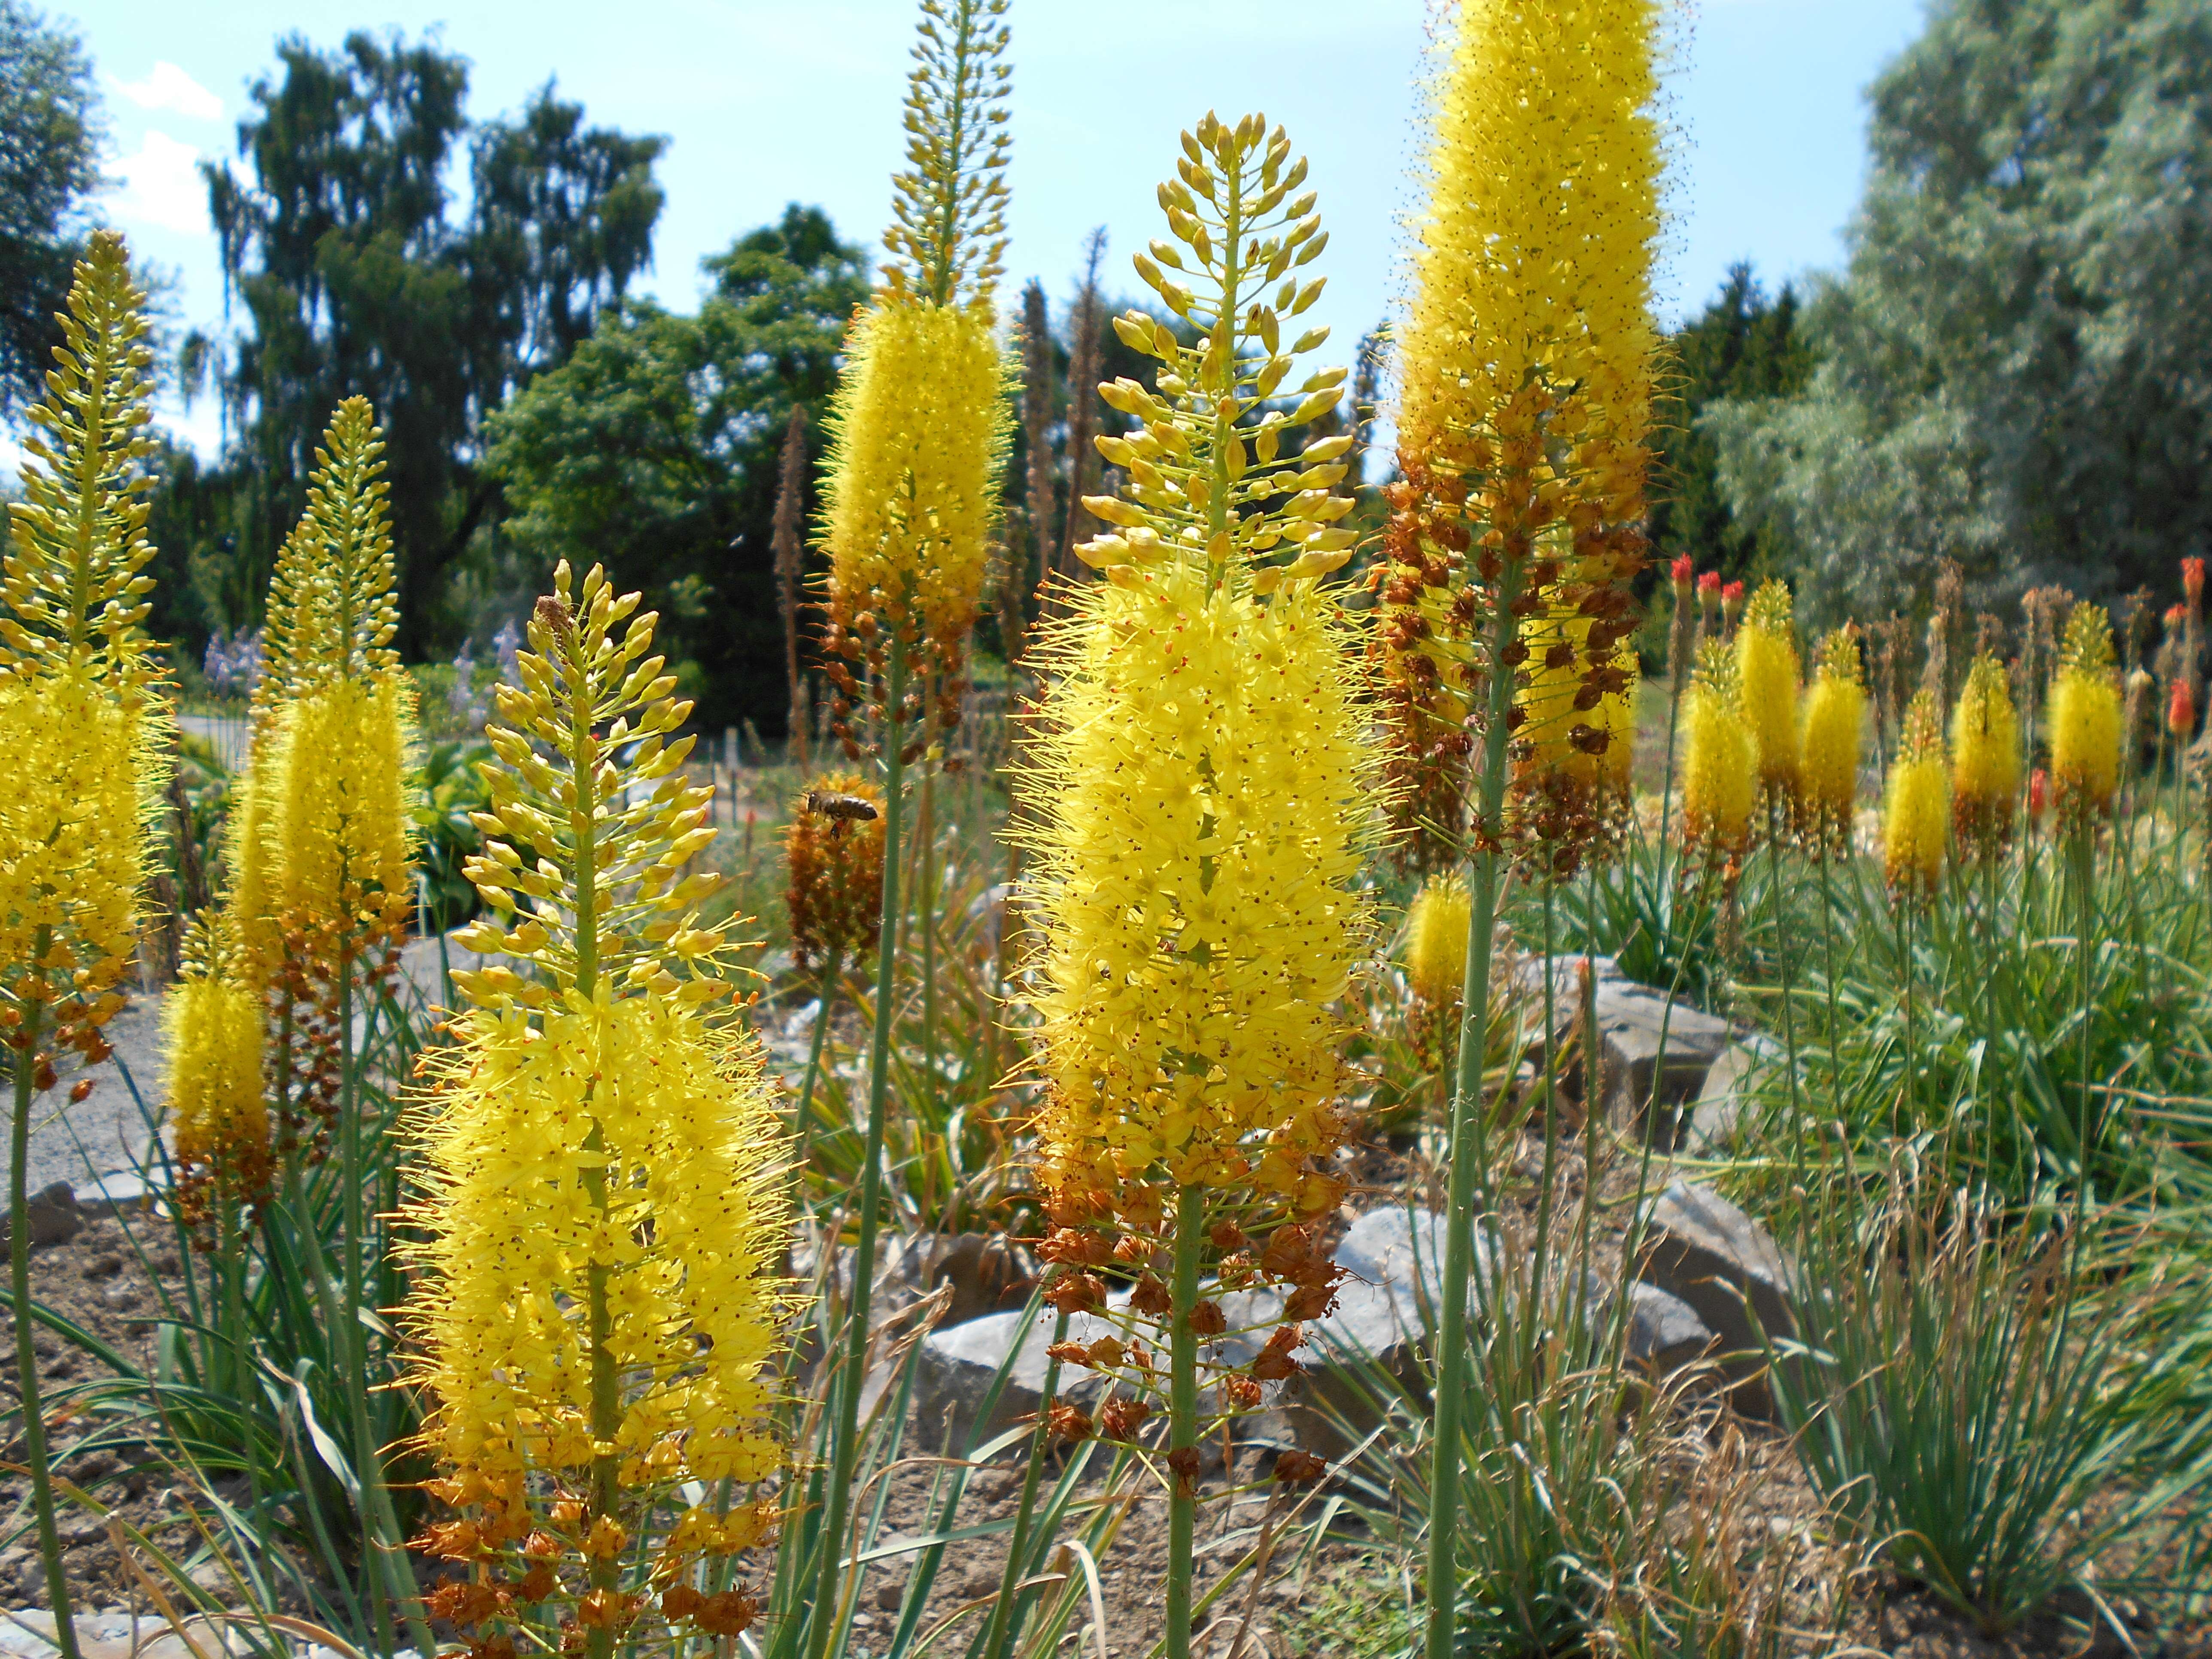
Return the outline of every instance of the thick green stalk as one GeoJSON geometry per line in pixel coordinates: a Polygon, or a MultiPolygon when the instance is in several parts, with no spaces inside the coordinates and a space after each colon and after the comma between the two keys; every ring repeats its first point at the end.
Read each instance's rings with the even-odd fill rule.
{"type": "Polygon", "coordinates": [[[1781,977],[1782,1007],[1786,1059],[1789,1068],[1789,1095],[1793,1120],[1802,1120],[1798,1058],[1794,1013],[1794,963],[1787,928],[1790,906],[1784,902],[1780,862],[1784,817],[1781,801],[1770,793],[1768,848],[1771,880],[1775,892],[1776,953],[1781,977]]]}
{"type": "Polygon", "coordinates": [[[793,1134],[797,1147],[798,1166],[803,1170],[808,1159],[812,1133],[811,1106],[830,1018],[831,1000],[836,988],[842,963],[842,953],[833,949],[826,959],[821,978],[817,1012],[802,1089],[796,1103],[793,1134]]]}
{"type": "MultiPolygon", "coordinates": [[[[1050,1417],[1056,1396],[1061,1363],[1055,1358],[1048,1362],[1010,1546],[980,1659],[1004,1659],[1004,1647],[1012,1633],[1011,1622],[1036,1503],[1046,1463],[1050,1437],[1050,1417]]],[[[1050,1346],[1056,1347],[1066,1340],[1070,1316],[1063,1310],[1055,1317],[1050,1346]]]]}
{"type": "MultiPolygon", "coordinates": [[[[568,642],[572,657],[569,750],[574,758],[569,808],[575,888],[575,989],[589,999],[597,986],[596,745],[592,733],[592,708],[584,656],[573,636],[568,642]]],[[[612,1319],[608,1293],[609,1269],[601,1262],[586,1266],[586,1316],[591,1364],[591,1424],[594,1443],[611,1449],[621,1427],[620,1376],[611,1346],[612,1319]]],[[[592,1514],[617,1522],[621,1497],[619,1455],[610,1451],[594,1456],[591,1486],[592,1514]]],[[[617,1555],[594,1556],[588,1574],[593,1589],[618,1594],[622,1566],[617,1555]]],[[[611,1624],[596,1621],[587,1632],[586,1649],[592,1659],[611,1659],[616,1633],[611,1624]]],[[[588,1198],[604,1213],[608,1203],[605,1167],[587,1166],[580,1173],[588,1198]]],[[[595,1117],[582,1145],[587,1152],[605,1149],[605,1127],[595,1117]]]]}
{"type": "MultiPolygon", "coordinates": [[[[1462,1454],[1461,1419],[1468,1370],[1468,1309],[1478,1176],[1486,1160],[1480,1097],[1489,1009],[1489,981],[1500,871],[1500,857],[1493,847],[1475,851],[1469,872],[1470,915],[1463,978],[1462,1018],[1449,1147],[1449,1210],[1440,1315],[1427,1565],[1426,1659],[1453,1659],[1456,1595],[1456,1527],[1462,1454]]],[[[1513,606],[1519,596],[1522,564],[1516,557],[1502,571],[1489,648],[1489,684],[1477,809],[1477,829],[1494,831],[1504,805],[1514,676],[1504,665],[1518,631],[1513,606]]]]}
{"type": "MultiPolygon", "coordinates": [[[[32,1331],[27,1165],[30,1119],[44,1004],[33,995],[14,1041],[9,1234],[10,1271],[19,1386],[27,1456],[57,1646],[63,1659],[79,1659],[55,1513],[52,1477],[37,1375],[37,1358],[32,1331]]],[[[51,947],[50,932],[42,927],[35,938],[34,960],[43,960],[51,947]]]]}
{"type": "MultiPolygon", "coordinates": [[[[1195,1449],[1197,1439],[1196,1336],[1190,1318],[1197,1297],[1204,1206],[1203,1190],[1196,1185],[1185,1185],[1179,1190],[1171,1291],[1170,1453],[1195,1449]]],[[[1165,1642],[1168,1659],[1190,1659],[1192,1591],[1196,1492],[1194,1472],[1171,1474],[1165,1642]]]]}
{"type": "Polygon", "coordinates": [[[359,1137],[352,1033],[352,954],[342,948],[339,959],[337,1030],[340,1080],[338,1127],[341,1193],[341,1268],[344,1292],[331,1335],[342,1370],[338,1382],[345,1395],[359,1490],[359,1512],[378,1636],[390,1651],[393,1640],[389,1587],[386,1583],[372,1489],[381,1486],[381,1455],[374,1437],[367,1404],[367,1359],[365,1334],[356,1315],[361,1307],[362,1215],[359,1137]]]}
{"type": "MultiPolygon", "coordinates": [[[[937,940],[937,827],[935,822],[934,772],[925,765],[920,786],[916,830],[916,860],[915,925],[920,928],[921,950],[923,1121],[933,1125],[939,1121],[939,1084],[938,1037],[938,1001],[935,950],[937,940]]],[[[927,683],[924,684],[925,707],[933,706],[927,683]]],[[[925,714],[926,732],[933,717],[925,714]]]]}
{"type": "Polygon", "coordinates": [[[365,1543],[374,1613],[380,1638],[389,1641],[394,1601],[420,1654],[435,1651],[418,1597],[383,1469],[383,1453],[369,1408],[369,1365],[367,1328],[356,1314],[363,1307],[362,1270],[366,1231],[357,1056],[354,1050],[352,1027],[354,954],[349,946],[341,951],[339,970],[340,1134],[344,1296],[331,1335],[347,1366],[342,1380],[353,1435],[361,1497],[359,1516],[365,1543]]]}
{"type": "Polygon", "coordinates": [[[908,678],[903,629],[894,625],[888,662],[884,738],[885,838],[879,951],[869,1079],[869,1115],[863,1163],[843,1372],[832,1434],[831,1472],[819,1545],[822,1553],[808,1650],[817,1659],[827,1652],[835,1621],[842,1546],[859,1452],[859,1403],[866,1376],[871,1303],[882,1185],[882,1154],[887,1112],[901,896],[899,890],[903,778],[904,702],[908,678]]]}

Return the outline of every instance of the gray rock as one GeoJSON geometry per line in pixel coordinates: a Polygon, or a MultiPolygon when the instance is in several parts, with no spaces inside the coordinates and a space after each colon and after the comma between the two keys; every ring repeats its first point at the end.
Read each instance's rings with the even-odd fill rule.
{"type": "MultiPolygon", "coordinates": [[[[81,1231],[84,1221],[76,1202],[74,1189],[68,1181],[57,1181],[28,1195],[26,1201],[28,1236],[34,1247],[69,1243],[81,1231]]],[[[0,1238],[13,1237],[13,1213],[0,1221],[0,1238]]]]}
{"type": "MultiPolygon", "coordinates": [[[[1591,956],[1599,1058],[1597,1097],[1609,1121],[1626,1131],[1646,1127],[1660,1148],[1671,1151],[1680,1142],[1690,1115],[1685,1109],[1698,1098],[1714,1061],[1729,1046],[1733,1033],[1727,1022],[1694,1009],[1668,994],[1625,977],[1613,957],[1591,956]]],[[[1582,1048],[1581,955],[1551,957],[1553,1012],[1549,1041],[1571,1058],[1564,1063],[1561,1086],[1577,1101],[1588,1097],[1582,1048]]],[[[1542,1042],[1540,1007],[1547,959],[1538,955],[1516,964],[1512,978],[1535,1009],[1531,1017],[1542,1042]]]]}
{"type": "Polygon", "coordinates": [[[1781,1046],[1762,1034],[1752,1033],[1730,1042],[1711,1064],[1696,1097],[1685,1110],[1680,1128],[1680,1147],[1696,1158],[1721,1158],[1735,1151],[1745,1111],[1753,1101],[1763,1073],[1787,1060],[1781,1046]]]}
{"type": "Polygon", "coordinates": [[[1680,1138],[1684,1107],[1697,1097],[1713,1063],[1731,1041],[1729,1024],[1645,988],[1617,981],[1597,986],[1595,1011],[1599,1048],[1599,1085],[1595,1092],[1607,1119],[1623,1129],[1644,1129],[1661,1148],[1671,1149],[1680,1138]]]}
{"type": "Polygon", "coordinates": [[[1779,1339],[1795,1335],[1796,1326],[1789,1296],[1790,1268],[1778,1247],[1764,1228],[1733,1205],[1703,1186],[1675,1181],[1656,1196],[1646,1218],[1637,1270],[1638,1279],[1686,1302],[1714,1334],[1724,1365],[1738,1383],[1735,1398],[1741,1409],[1761,1416],[1771,1410],[1763,1382],[1765,1337],[1779,1339]]]}
{"type": "MultiPolygon", "coordinates": [[[[925,1441],[933,1447],[948,1423],[955,1452],[965,1450],[1040,1410],[1056,1316],[1045,1309],[1039,1312],[1017,1352],[1015,1345],[1024,1316],[1019,1310],[993,1314],[948,1329],[932,1330],[922,1340],[915,1360],[915,1401],[925,1441]],[[1002,1367],[1008,1372],[994,1411],[985,1414],[984,1403],[1002,1367]]],[[[1061,1366],[1058,1397],[1086,1408],[1103,1396],[1107,1379],[1082,1367],[1061,1366]]],[[[1076,1314],[1070,1318],[1066,1340],[1087,1344],[1107,1335],[1127,1336],[1123,1322],[1094,1314],[1076,1314]]],[[[1112,1305],[1127,1306],[1126,1292],[1111,1298],[1112,1305]]]]}
{"type": "Polygon", "coordinates": [[[140,1172],[125,1170],[106,1173],[76,1187],[74,1195],[79,1210],[88,1215],[112,1215],[151,1208],[161,1188],[140,1172]]]}
{"type": "MultiPolygon", "coordinates": [[[[1020,1310],[995,1313],[951,1328],[935,1329],[921,1340],[914,1395],[927,1439],[933,1445],[949,1416],[955,1449],[965,1449],[1030,1417],[1040,1408],[1056,1316],[1048,1309],[1041,1310],[1017,1355],[1012,1347],[1024,1316],[1020,1310]],[[986,1419],[981,1409],[994,1378],[1012,1355],[1012,1364],[995,1409],[986,1419]]],[[[1200,1287],[1200,1297],[1218,1304],[1229,1328],[1224,1334],[1199,1346],[1202,1366],[1236,1367],[1249,1364],[1281,1316],[1281,1297],[1270,1290],[1226,1291],[1209,1284],[1200,1287]]],[[[1075,1314],[1069,1322],[1066,1340],[1087,1345],[1108,1334],[1159,1346],[1145,1325],[1135,1324],[1126,1312],[1130,1296],[1125,1290],[1110,1295],[1105,1314],[1075,1314]]],[[[1091,1411],[1105,1397],[1112,1379],[1079,1366],[1061,1366],[1056,1398],[1091,1411]]],[[[1278,1389],[1270,1389],[1267,1407],[1238,1423],[1238,1439],[1281,1441],[1288,1438],[1288,1426],[1273,1413],[1278,1389]]],[[[1215,1401],[1201,1398],[1201,1410],[1216,1410],[1215,1401]]]]}
{"type": "Polygon", "coordinates": [[[1626,1346],[1628,1358],[1663,1377],[1705,1359],[1712,1351],[1717,1339],[1690,1304],[1670,1292],[1645,1283],[1633,1282],[1628,1286],[1629,1309],[1626,1346]]]}

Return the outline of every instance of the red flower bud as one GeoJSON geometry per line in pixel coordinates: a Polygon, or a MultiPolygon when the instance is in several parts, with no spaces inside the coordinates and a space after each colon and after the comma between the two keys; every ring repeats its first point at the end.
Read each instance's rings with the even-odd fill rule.
{"type": "Polygon", "coordinates": [[[1678,593],[1686,595],[1695,580],[1693,561],[1690,555],[1680,555],[1672,561],[1671,575],[1673,585],[1678,593]]]}
{"type": "Polygon", "coordinates": [[[2205,562],[2203,557],[2191,556],[2181,561],[2185,592],[2191,604],[2201,601],[2204,587],[2205,562]]]}
{"type": "Polygon", "coordinates": [[[2029,810],[2031,817],[2039,820],[2044,817],[2047,810],[2049,797],[2049,778],[2045,769],[2037,768],[2032,771],[2029,781],[2029,810]]]}
{"type": "Polygon", "coordinates": [[[2186,738],[2193,732],[2196,720],[2196,710],[2192,685],[2187,678],[2180,678],[2173,681],[2166,714],[2168,732],[2178,738],[2186,738]]]}

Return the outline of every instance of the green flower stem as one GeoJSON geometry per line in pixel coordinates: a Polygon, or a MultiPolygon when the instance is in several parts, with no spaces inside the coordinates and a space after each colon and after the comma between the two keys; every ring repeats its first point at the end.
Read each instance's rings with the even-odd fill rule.
{"type": "Polygon", "coordinates": [[[808,1160],[812,1136],[811,1105],[818,1079],[830,1015],[831,1000],[838,983],[842,963],[842,952],[833,947],[827,957],[820,980],[817,1013],[811,1040],[809,1057],[796,1107],[793,1133],[797,1145],[797,1166],[803,1170],[808,1160]]]}
{"type": "MultiPolygon", "coordinates": [[[[1187,1184],[1179,1190],[1171,1291],[1170,1453],[1195,1449],[1197,1439],[1196,1336],[1190,1318],[1197,1297],[1204,1206],[1202,1188],[1187,1184]]],[[[1189,1475],[1171,1472],[1165,1642],[1168,1659],[1190,1659],[1192,1589],[1196,1493],[1194,1472],[1189,1475]]]]}
{"type": "MultiPolygon", "coordinates": [[[[1481,1088],[1489,1009],[1491,966],[1501,864],[1495,848],[1482,848],[1469,860],[1470,909],[1460,1042],[1449,1146],[1449,1218],[1442,1285],[1427,1561],[1426,1659],[1453,1659],[1456,1598],[1456,1528],[1461,1470],[1461,1418],[1468,1378],[1468,1310],[1478,1178],[1486,1158],[1482,1118],[1481,1088]]],[[[1518,632],[1513,607],[1519,596],[1525,561],[1516,556],[1504,561],[1487,653],[1490,668],[1482,763],[1478,779],[1478,829],[1493,831],[1503,812],[1514,676],[1504,665],[1518,632]]]]}
{"type": "MultiPolygon", "coordinates": [[[[37,1359],[32,1331],[27,1168],[29,1127],[44,1004],[33,994],[14,1042],[9,1238],[11,1285],[20,1395],[27,1453],[57,1647],[63,1659],[79,1659],[55,1513],[52,1484],[37,1375],[37,1359]]],[[[43,960],[51,948],[51,933],[41,927],[35,939],[33,960],[43,960]]]]}
{"type": "Polygon", "coordinates": [[[903,706],[908,683],[904,629],[893,626],[889,653],[884,737],[885,837],[879,951],[869,1078],[869,1114],[863,1162],[852,1292],[848,1310],[847,1348],[832,1435],[830,1480],[825,1496],[818,1584],[811,1609],[808,1652],[817,1659],[827,1652],[835,1625],[842,1547],[859,1454],[859,1405],[866,1376],[871,1303],[883,1180],[882,1158],[888,1103],[898,927],[901,914],[900,872],[904,732],[903,706]]]}
{"type": "MultiPolygon", "coordinates": [[[[1048,1362],[1009,1549],[980,1659],[1002,1659],[1008,1639],[1019,1633],[1011,1628],[1013,1607],[1049,1444],[1051,1412],[1055,1401],[1061,1363],[1054,1358],[1048,1362]]],[[[1070,1316],[1063,1310],[1055,1316],[1051,1343],[1055,1347],[1066,1340],[1070,1316]]]]}
{"type": "Polygon", "coordinates": [[[391,1621],[394,1602],[419,1655],[434,1653],[434,1642],[421,1605],[383,1467],[383,1449],[371,1416],[368,1328],[352,1311],[363,1309],[362,1268],[367,1230],[363,1187],[358,1057],[354,1051],[352,1029],[354,955],[349,947],[341,954],[339,1014],[341,1099],[340,1120],[343,1206],[345,1297],[335,1339],[349,1365],[343,1379],[356,1449],[356,1471],[361,1490],[360,1517],[365,1540],[374,1612],[381,1636],[391,1621]]]}
{"type": "MultiPolygon", "coordinates": [[[[937,934],[937,827],[935,820],[934,774],[925,756],[917,817],[915,921],[921,931],[922,1012],[923,1099],[920,1103],[923,1123],[935,1126],[939,1121],[939,1091],[936,955],[937,934]]],[[[933,729],[933,715],[924,714],[925,734],[933,729]]],[[[924,699],[933,705],[929,685],[925,681],[924,699]]]]}

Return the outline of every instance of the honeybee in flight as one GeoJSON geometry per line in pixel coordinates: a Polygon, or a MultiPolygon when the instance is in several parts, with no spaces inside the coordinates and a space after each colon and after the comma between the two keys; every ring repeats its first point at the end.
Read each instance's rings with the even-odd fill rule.
{"type": "Polygon", "coordinates": [[[821,791],[810,791],[805,798],[805,808],[811,812],[839,821],[870,821],[879,817],[879,811],[873,803],[860,796],[821,791]]]}

